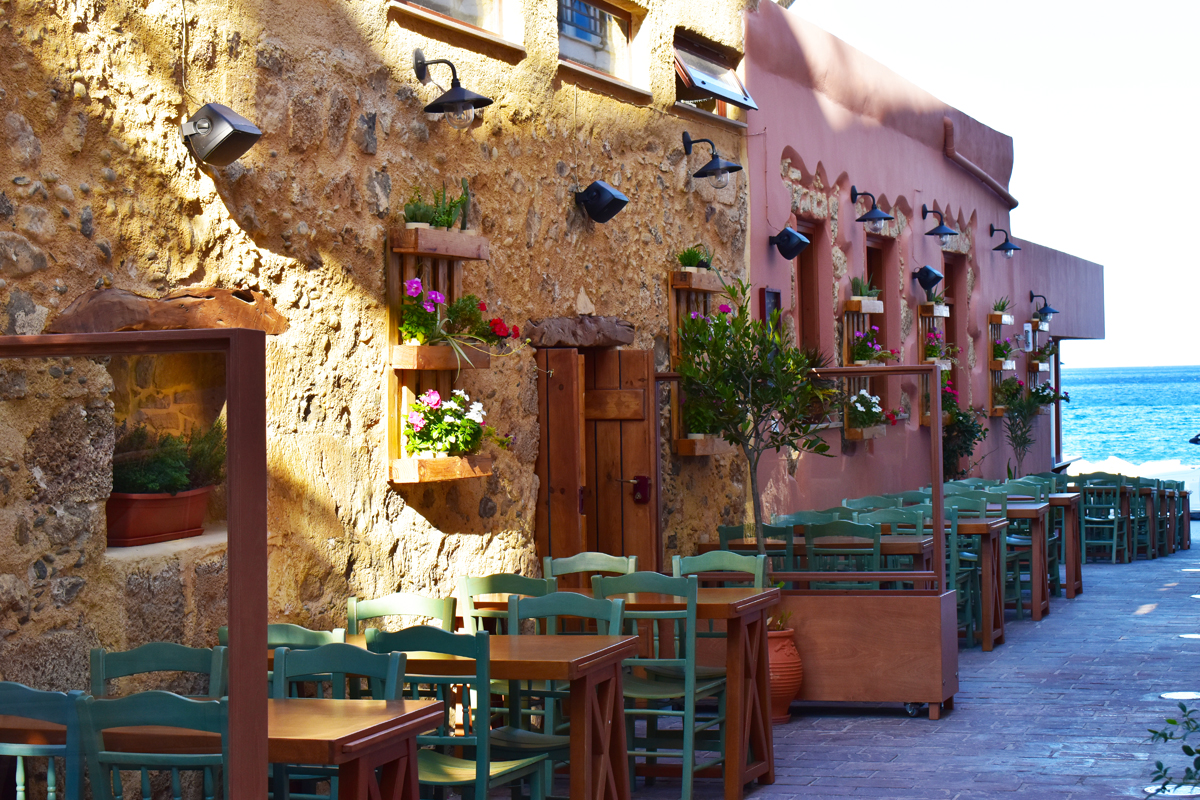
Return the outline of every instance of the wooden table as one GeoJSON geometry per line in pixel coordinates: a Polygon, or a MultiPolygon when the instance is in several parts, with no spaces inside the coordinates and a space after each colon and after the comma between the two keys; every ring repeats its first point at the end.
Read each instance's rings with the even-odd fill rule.
{"type": "MultiPolygon", "coordinates": [[[[726,624],[726,745],[724,779],[725,800],[741,800],[746,784],[756,779],[761,784],[775,783],[774,749],[769,707],[769,680],[767,656],[767,611],[778,603],[781,597],[780,589],[757,590],[752,588],[702,588],[698,590],[697,619],[724,620],[726,624]],[[742,765],[740,771],[730,765],[742,765]]],[[[624,600],[626,609],[634,611],[677,610],[685,606],[680,597],[656,593],[613,595],[624,600]]],[[[507,595],[484,595],[476,598],[476,608],[507,608],[507,595]]],[[[655,775],[678,775],[678,769],[671,765],[653,765],[655,775]]],[[[568,588],[564,590],[592,596],[591,589],[568,588]]],[[[410,653],[408,663],[414,672],[418,670],[410,653]]],[[[698,775],[721,774],[715,771],[701,770],[698,775]]],[[[578,773],[572,768],[573,781],[578,773]]],[[[624,728],[620,726],[624,743],[624,728]]],[[[572,783],[572,798],[576,797],[572,783]]],[[[593,637],[564,637],[584,639],[593,637]]]]}
{"type": "MultiPolygon", "coordinates": [[[[490,671],[492,679],[509,681],[524,680],[570,681],[569,709],[571,750],[570,793],[571,800],[592,800],[598,798],[630,799],[622,677],[622,661],[636,655],[638,640],[632,636],[518,636],[491,635],[490,640],[490,671]]],[[[406,674],[453,676],[475,674],[475,660],[446,654],[407,651],[406,674]]],[[[365,647],[365,635],[347,635],[347,642],[365,647]]],[[[507,601],[495,596],[491,607],[507,607],[507,601]]],[[[480,599],[476,607],[489,607],[480,599]]]]}
{"type": "MultiPolygon", "coordinates": [[[[419,798],[416,764],[416,736],[441,724],[443,702],[427,700],[399,700],[395,701],[306,699],[267,700],[268,758],[271,763],[298,763],[338,765],[339,771],[339,800],[415,800],[419,798]]],[[[119,751],[173,753],[220,753],[220,739],[214,734],[177,728],[149,726],[110,729],[105,732],[105,747],[119,751]]],[[[60,744],[65,742],[65,727],[20,717],[0,716],[0,741],[11,742],[60,744]]]]}
{"type": "MultiPolygon", "coordinates": [[[[1073,598],[1082,593],[1082,565],[1083,555],[1081,546],[1082,534],[1079,510],[1082,496],[1080,492],[1050,493],[1049,500],[1051,508],[1064,508],[1064,560],[1066,572],[1065,592],[1067,598],[1073,598]]],[[[1010,500],[1031,500],[1033,498],[1011,495],[1010,500]]]]}
{"type": "MultiPolygon", "coordinates": [[[[920,536],[913,534],[894,534],[886,533],[880,537],[881,556],[909,555],[914,557],[914,566],[926,571],[932,569],[933,551],[933,536],[920,536]]],[[[822,542],[839,546],[855,546],[860,543],[869,550],[869,543],[851,536],[822,538],[822,542]]],[[[738,539],[729,541],[730,550],[741,552],[757,552],[757,540],[738,539]]],[[[768,556],[779,555],[785,551],[785,543],[780,539],[766,539],[765,546],[768,556]]],[[[721,549],[719,543],[700,543],[698,552],[703,553],[721,549]]],[[[805,558],[802,545],[798,556],[805,558]]]]}
{"type": "MultiPolygon", "coordinates": [[[[1011,502],[1007,503],[1007,519],[1012,520],[1029,520],[1031,536],[1031,616],[1036,621],[1040,621],[1044,615],[1050,613],[1047,550],[1046,519],[1050,506],[1049,502],[1011,502]]],[[[992,510],[998,510],[1000,506],[988,506],[992,510]]]]}
{"type": "Polygon", "coordinates": [[[958,520],[958,535],[979,537],[978,557],[981,574],[981,590],[982,600],[981,629],[977,634],[983,650],[991,652],[996,644],[1005,642],[1004,597],[1005,575],[1006,566],[1002,556],[1001,539],[1006,533],[1009,520],[1001,518],[971,519],[958,520]]]}

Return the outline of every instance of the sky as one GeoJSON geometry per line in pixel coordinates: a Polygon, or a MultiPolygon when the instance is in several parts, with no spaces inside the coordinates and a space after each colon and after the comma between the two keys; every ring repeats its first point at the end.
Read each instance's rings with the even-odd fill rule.
{"type": "Polygon", "coordinates": [[[1010,0],[1004,3],[975,0],[948,5],[884,5],[812,0],[795,0],[789,9],[860,50],[947,103],[1014,139],[1015,163],[1010,190],[1020,203],[1011,215],[1012,234],[1105,265],[1105,341],[1063,343],[1061,359],[1065,367],[1098,367],[1200,364],[1196,323],[1200,315],[1195,203],[1200,189],[1200,163],[1195,142],[1200,131],[1200,102],[1194,60],[1200,11],[1198,0],[1143,0],[1137,4],[1104,0],[1010,0]]]}

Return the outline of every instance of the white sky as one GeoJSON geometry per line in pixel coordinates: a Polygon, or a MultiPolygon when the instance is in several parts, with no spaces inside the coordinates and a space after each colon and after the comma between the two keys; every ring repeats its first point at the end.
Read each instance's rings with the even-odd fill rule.
{"type": "Polygon", "coordinates": [[[1105,265],[1106,341],[1065,343],[1062,358],[1064,366],[1085,367],[1200,364],[1196,332],[1200,308],[1200,277],[1195,269],[1200,240],[1195,234],[1200,187],[1196,140],[1200,133],[1200,98],[1196,85],[1200,1],[1196,0],[1144,0],[1132,4],[1106,0],[1033,0],[887,5],[826,0],[795,0],[790,10],[835,35],[951,105],[1015,139],[1015,167],[1010,189],[1021,205],[1011,213],[1013,234],[1105,265]]]}

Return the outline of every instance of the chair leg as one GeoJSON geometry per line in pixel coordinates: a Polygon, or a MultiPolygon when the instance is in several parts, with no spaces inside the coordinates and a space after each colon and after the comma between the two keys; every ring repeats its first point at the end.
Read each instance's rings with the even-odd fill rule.
{"type": "Polygon", "coordinates": [[[25,760],[23,756],[16,756],[16,800],[26,800],[25,760]]]}
{"type": "Polygon", "coordinates": [[[48,759],[47,774],[47,800],[56,800],[57,796],[57,792],[55,764],[55,758],[51,755],[48,759]]]}
{"type": "Polygon", "coordinates": [[[683,697],[684,707],[682,754],[683,754],[681,774],[681,800],[691,800],[693,791],[693,783],[695,767],[695,747],[696,735],[695,726],[696,722],[695,701],[694,697],[683,697]]]}

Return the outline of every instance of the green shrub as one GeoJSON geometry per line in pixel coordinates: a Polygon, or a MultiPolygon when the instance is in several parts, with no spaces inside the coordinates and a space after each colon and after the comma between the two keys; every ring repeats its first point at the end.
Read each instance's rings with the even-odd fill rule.
{"type": "Polygon", "coordinates": [[[186,438],[169,434],[157,435],[143,425],[129,429],[126,422],[121,424],[113,457],[113,491],[119,493],[175,493],[217,484],[225,479],[226,437],[224,424],[219,418],[208,431],[202,433],[195,427],[186,438]]]}

